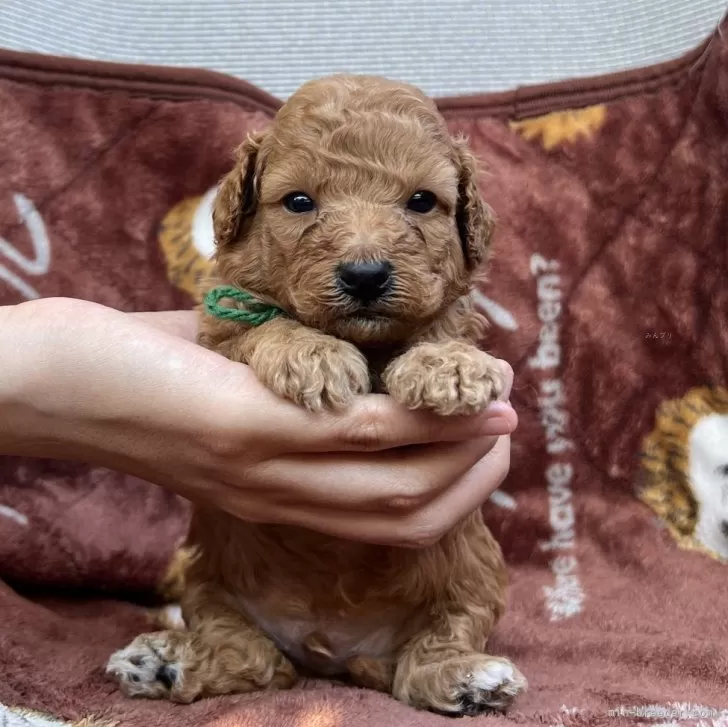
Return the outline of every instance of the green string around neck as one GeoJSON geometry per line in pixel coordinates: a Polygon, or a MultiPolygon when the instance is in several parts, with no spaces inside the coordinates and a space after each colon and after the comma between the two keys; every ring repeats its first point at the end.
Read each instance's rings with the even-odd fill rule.
{"type": "Polygon", "coordinates": [[[281,316],[288,317],[284,310],[274,305],[263,303],[247,291],[230,286],[220,286],[209,291],[205,297],[204,302],[205,309],[208,314],[219,319],[245,323],[255,327],[259,326],[281,316]],[[243,304],[242,308],[229,307],[219,304],[222,299],[234,300],[243,304]]]}

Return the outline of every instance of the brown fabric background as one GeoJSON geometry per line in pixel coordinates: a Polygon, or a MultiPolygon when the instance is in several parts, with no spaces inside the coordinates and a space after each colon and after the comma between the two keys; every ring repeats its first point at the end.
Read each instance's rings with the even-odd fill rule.
{"type": "MultiPolygon", "coordinates": [[[[494,326],[486,346],[515,365],[514,403],[522,420],[514,441],[513,469],[503,489],[515,500],[515,510],[486,504],[487,518],[505,551],[511,572],[510,609],[495,633],[491,650],[512,657],[532,684],[508,717],[476,717],[474,723],[612,724],[608,709],[681,701],[728,711],[728,630],[725,564],[679,549],[633,492],[640,478],[639,451],[659,403],[701,385],[727,386],[728,361],[728,42],[716,36],[708,46],[677,63],[605,80],[496,97],[442,102],[453,131],[464,131],[489,169],[481,188],[499,218],[492,269],[480,289],[516,318],[517,330],[494,326]],[[532,365],[541,341],[536,267],[548,265],[561,307],[556,334],[561,357],[545,368],[532,365]],[[563,551],[544,552],[555,519],[568,526],[573,508],[574,534],[563,551]],[[567,572],[561,587],[562,620],[552,620],[556,566],[567,572]],[[567,114],[531,119],[523,108],[546,113],[549,99],[567,114]],[[549,452],[545,431],[569,441],[549,452]],[[574,468],[567,488],[546,482],[564,474],[574,468]]],[[[114,67],[5,53],[0,54],[0,238],[32,259],[32,244],[14,201],[19,193],[31,200],[45,224],[51,247],[51,267],[43,276],[25,273],[0,245],[0,263],[43,296],[79,296],[128,311],[190,307],[190,297],[170,283],[156,234],[171,207],[207,191],[230,165],[230,151],[249,129],[266,124],[277,102],[251,87],[213,74],[114,67]]],[[[124,700],[102,673],[107,656],[147,626],[145,608],[128,602],[154,593],[186,528],[186,505],[147,483],[103,470],[64,463],[5,459],[0,462],[0,504],[27,516],[28,525],[0,516],[0,638],[0,704],[36,708],[70,720],[98,714],[135,726],[365,727],[446,725],[449,719],[413,711],[380,694],[311,681],[290,692],[210,700],[187,707],[124,700]]],[[[21,301],[21,293],[0,277],[0,305],[21,301]]]]}

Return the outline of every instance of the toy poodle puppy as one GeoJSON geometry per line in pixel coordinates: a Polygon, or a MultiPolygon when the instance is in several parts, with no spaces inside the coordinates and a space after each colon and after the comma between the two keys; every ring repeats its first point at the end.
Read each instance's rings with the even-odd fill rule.
{"type": "MultiPolygon", "coordinates": [[[[305,84],[283,106],[268,129],[252,135],[239,147],[235,168],[223,179],[213,209],[216,251],[200,333],[201,344],[249,367],[273,392],[311,410],[346,407],[356,395],[384,391],[409,409],[424,408],[444,416],[473,414],[486,408],[502,391],[502,376],[495,359],[478,347],[484,324],[469,300],[473,271],[486,260],[493,228],[492,214],[478,193],[475,161],[464,140],[452,138],[434,103],[414,87],[380,78],[336,75],[305,84]]],[[[505,606],[506,573],[501,551],[477,510],[438,542],[418,550],[353,543],[289,526],[248,524],[210,507],[195,507],[189,539],[197,554],[189,569],[181,605],[186,627],[142,635],[111,657],[108,666],[127,695],[188,703],[201,697],[293,686],[299,673],[349,677],[355,684],[387,692],[411,706],[455,716],[505,709],[527,684],[510,660],[484,653],[486,643],[505,606]]]]}

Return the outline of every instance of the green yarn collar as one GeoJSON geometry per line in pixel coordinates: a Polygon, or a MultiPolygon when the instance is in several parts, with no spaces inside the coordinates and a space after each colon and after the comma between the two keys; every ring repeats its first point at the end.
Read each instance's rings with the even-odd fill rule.
{"type": "Polygon", "coordinates": [[[287,313],[282,309],[274,305],[264,303],[249,292],[230,286],[219,286],[209,291],[206,295],[204,301],[205,311],[210,315],[219,319],[245,323],[254,327],[259,326],[278,317],[288,317],[287,313]],[[219,304],[222,299],[234,300],[243,304],[242,308],[229,307],[219,304]]]}

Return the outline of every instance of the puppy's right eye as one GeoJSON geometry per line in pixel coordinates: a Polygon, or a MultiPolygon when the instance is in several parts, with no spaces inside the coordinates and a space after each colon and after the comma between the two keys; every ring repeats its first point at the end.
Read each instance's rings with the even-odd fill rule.
{"type": "Polygon", "coordinates": [[[437,205],[437,198],[432,192],[425,190],[421,190],[414,193],[408,201],[407,204],[407,209],[420,214],[425,214],[431,211],[437,205]]]}
{"type": "Polygon", "coordinates": [[[283,206],[289,211],[296,214],[302,214],[314,211],[316,207],[315,202],[309,196],[302,192],[297,191],[289,194],[283,199],[283,206]]]}

